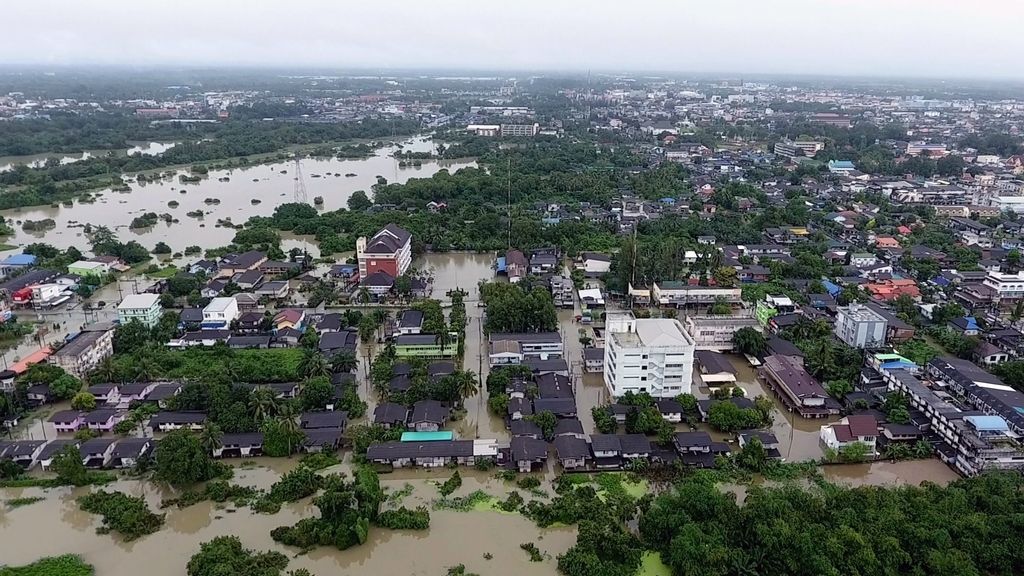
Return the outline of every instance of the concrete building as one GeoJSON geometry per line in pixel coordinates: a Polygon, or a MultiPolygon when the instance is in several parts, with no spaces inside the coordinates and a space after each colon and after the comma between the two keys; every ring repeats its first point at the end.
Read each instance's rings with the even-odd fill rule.
{"type": "Polygon", "coordinates": [[[533,124],[502,124],[500,128],[500,135],[503,137],[532,137],[537,135],[540,129],[539,124],[535,123],[533,124]]]}
{"type": "Polygon", "coordinates": [[[764,331],[756,318],[750,315],[745,316],[705,315],[687,315],[684,320],[684,325],[688,333],[695,342],[697,349],[724,352],[734,349],[733,338],[736,331],[746,327],[753,328],[759,332],[764,331]]]}
{"type": "Polygon", "coordinates": [[[80,260],[68,265],[68,273],[76,275],[84,278],[88,276],[101,277],[109,272],[109,266],[102,262],[80,260]]]}
{"type": "Polygon", "coordinates": [[[239,311],[237,302],[234,298],[228,297],[213,298],[208,305],[203,309],[203,319],[200,327],[205,330],[217,330],[226,328],[239,316],[239,311]]]}
{"type": "Polygon", "coordinates": [[[629,391],[636,393],[647,392],[657,398],[670,398],[690,391],[694,360],[695,342],[676,319],[637,319],[630,313],[609,315],[606,325],[606,341],[604,365],[604,381],[612,397],[619,397],[629,391]]]}
{"type": "Polygon", "coordinates": [[[48,359],[49,363],[59,366],[76,377],[82,378],[97,367],[104,359],[113,356],[113,340],[114,330],[108,327],[108,322],[106,327],[101,325],[100,329],[90,330],[88,327],[52,354],[48,359]]]}
{"type": "Polygon", "coordinates": [[[119,323],[124,324],[136,320],[149,327],[153,327],[158,323],[162,313],[162,308],[159,302],[159,294],[135,294],[126,296],[118,306],[117,311],[119,323]]]}
{"type": "Polygon", "coordinates": [[[774,149],[774,155],[790,159],[798,157],[804,157],[813,158],[818,152],[824,148],[824,143],[815,141],[782,141],[775,144],[774,149]]]}
{"type": "Polygon", "coordinates": [[[356,244],[356,250],[361,280],[367,278],[374,273],[383,272],[394,278],[404,275],[411,265],[411,233],[393,224],[388,224],[369,239],[362,237],[358,238],[356,244]]]}
{"type": "Polygon", "coordinates": [[[875,349],[883,347],[886,343],[887,327],[887,322],[885,318],[867,306],[852,303],[849,307],[838,307],[834,329],[834,333],[843,342],[852,347],[860,349],[875,349]]]}
{"type": "Polygon", "coordinates": [[[1024,297],[1024,270],[1016,273],[989,272],[985,279],[983,280],[983,284],[993,289],[997,293],[999,300],[1015,300],[1024,297]]]}

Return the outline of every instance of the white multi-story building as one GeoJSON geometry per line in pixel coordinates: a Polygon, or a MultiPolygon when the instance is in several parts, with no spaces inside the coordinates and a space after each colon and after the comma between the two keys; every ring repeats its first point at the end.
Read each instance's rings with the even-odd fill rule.
{"type": "Polygon", "coordinates": [[[606,324],[606,342],[603,374],[606,386],[612,396],[617,398],[628,392],[646,392],[656,398],[670,398],[691,391],[692,375],[694,361],[695,343],[679,321],[674,319],[637,319],[630,313],[609,315],[606,324]]]}
{"type": "Polygon", "coordinates": [[[212,299],[208,305],[203,310],[203,319],[201,325],[202,329],[222,329],[226,328],[238,317],[239,313],[237,301],[231,297],[221,297],[212,299]]]}
{"type": "Polygon", "coordinates": [[[156,294],[150,294],[134,294],[126,296],[124,298],[117,308],[118,319],[121,324],[126,324],[134,320],[138,321],[149,327],[153,327],[159,322],[162,312],[162,308],[159,302],[159,296],[156,294]]]}
{"type": "Polygon", "coordinates": [[[875,311],[865,306],[852,303],[849,307],[838,307],[834,330],[835,335],[842,341],[852,347],[860,349],[877,349],[885,345],[887,329],[887,320],[875,311]]]}
{"type": "Polygon", "coordinates": [[[982,283],[996,291],[1000,299],[1016,299],[1024,297],[1024,270],[1016,273],[989,272],[982,283]]]}

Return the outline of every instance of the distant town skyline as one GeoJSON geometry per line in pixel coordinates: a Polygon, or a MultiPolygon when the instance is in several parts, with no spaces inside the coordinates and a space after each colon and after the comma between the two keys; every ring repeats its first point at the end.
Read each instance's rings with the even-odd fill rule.
{"type": "Polygon", "coordinates": [[[491,4],[458,0],[428,3],[391,0],[363,3],[296,0],[287,2],[263,0],[178,0],[172,3],[106,0],[84,3],[61,0],[40,0],[5,5],[5,34],[0,37],[0,65],[66,66],[71,65],[328,67],[360,69],[453,69],[647,71],[688,73],[1023,79],[1016,57],[1024,51],[1024,36],[1016,29],[1024,19],[1024,3],[950,0],[863,0],[857,3],[813,0],[687,2],[580,0],[522,0],[513,4],[491,4]]]}

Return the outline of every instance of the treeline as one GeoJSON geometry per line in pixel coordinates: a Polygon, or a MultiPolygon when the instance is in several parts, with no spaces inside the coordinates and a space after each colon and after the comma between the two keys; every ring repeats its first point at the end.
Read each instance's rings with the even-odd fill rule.
{"type": "Polygon", "coordinates": [[[0,156],[17,156],[21,155],[74,153],[90,150],[114,150],[128,148],[128,141],[171,140],[200,138],[207,129],[203,126],[189,127],[178,124],[151,124],[149,120],[140,119],[128,113],[67,114],[55,111],[48,119],[26,119],[0,123],[0,156]]]}

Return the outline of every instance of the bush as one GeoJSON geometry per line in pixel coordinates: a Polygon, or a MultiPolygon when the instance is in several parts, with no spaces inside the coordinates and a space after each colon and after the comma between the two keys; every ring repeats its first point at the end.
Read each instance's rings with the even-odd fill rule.
{"type": "Polygon", "coordinates": [[[379,526],[390,529],[401,529],[424,530],[429,528],[429,513],[427,509],[421,506],[413,510],[402,507],[395,510],[388,510],[380,513],[377,518],[376,522],[379,526]]]}
{"type": "Polygon", "coordinates": [[[156,532],[162,526],[165,516],[153,514],[149,509],[144,499],[114,492],[107,492],[101,491],[78,498],[79,507],[86,512],[102,515],[103,526],[97,530],[98,534],[115,531],[121,534],[127,542],[142,536],[156,532]]]}
{"type": "Polygon", "coordinates": [[[455,471],[451,477],[439,486],[439,491],[442,497],[447,497],[456,491],[462,484],[461,476],[458,471],[455,471]]]}
{"type": "Polygon", "coordinates": [[[517,482],[517,486],[525,490],[530,490],[539,487],[541,483],[540,479],[534,476],[526,476],[521,478],[517,482]]]}

